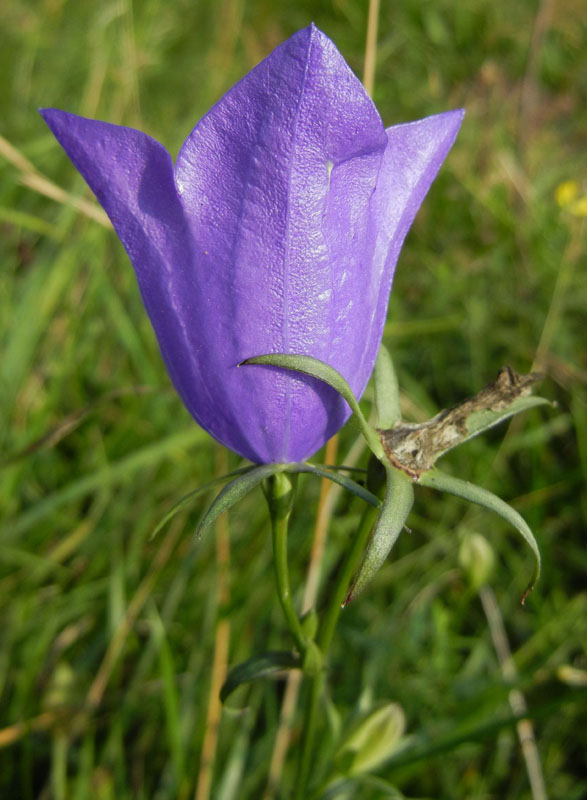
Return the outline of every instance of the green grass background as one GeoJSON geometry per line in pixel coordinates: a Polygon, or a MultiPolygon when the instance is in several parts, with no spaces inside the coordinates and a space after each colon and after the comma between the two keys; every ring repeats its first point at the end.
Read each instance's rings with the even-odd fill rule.
{"type": "MultiPolygon", "coordinates": [[[[68,192],[91,200],[91,195],[35,111],[42,105],[142,128],[175,153],[193,125],[231,84],[295,30],[314,20],[335,42],[358,75],[362,71],[368,3],[357,0],[217,0],[122,0],[81,3],[70,0],[4,0],[0,9],[0,134],[19,151],[0,154],[0,512],[0,798],[192,798],[203,743],[217,621],[230,619],[230,664],[262,651],[290,647],[274,591],[266,509],[259,491],[230,513],[230,601],[220,608],[216,596],[217,568],[213,532],[196,542],[192,533],[205,501],[186,510],[152,542],[149,533],[175,500],[214,475],[217,447],[188,416],[169,384],[124,250],[111,232],[69,206],[31,188],[31,166],[68,192]],[[90,688],[115,637],[121,646],[98,701],[88,710],[90,688]]],[[[374,98],[387,125],[462,106],[468,109],[463,128],[407,239],[396,274],[385,338],[395,358],[408,414],[422,419],[478,390],[506,363],[527,372],[536,362],[548,377],[541,391],[559,405],[534,412],[446,457],[443,468],[495,491],[521,511],[535,532],[544,557],[543,578],[523,609],[518,601],[532,568],[530,552],[499,519],[422,489],[405,534],[368,592],[344,611],[331,661],[330,692],[343,732],[360,709],[381,700],[400,702],[407,718],[408,748],[376,773],[408,798],[530,798],[531,794],[502,676],[478,593],[459,564],[459,547],[470,532],[483,533],[497,558],[489,581],[499,605],[534,725],[549,798],[587,797],[586,525],[587,407],[585,217],[577,206],[556,203],[557,186],[575,180],[579,198],[587,193],[584,158],[587,126],[587,22],[582,0],[396,0],[381,0],[374,98]]],[[[267,681],[238,691],[222,714],[211,797],[224,799],[262,797],[284,683],[267,681]]],[[[299,600],[310,551],[319,483],[304,477],[290,536],[292,582],[299,600]]],[[[360,518],[360,503],[341,496],[336,506],[323,568],[335,566],[360,518]]],[[[316,763],[325,767],[336,744],[325,713],[316,763]]],[[[358,799],[384,797],[383,784],[353,789],[358,799]]],[[[350,423],[340,435],[343,455],[358,434],[350,423]]],[[[284,787],[296,780],[293,754],[285,766],[284,787]]]]}

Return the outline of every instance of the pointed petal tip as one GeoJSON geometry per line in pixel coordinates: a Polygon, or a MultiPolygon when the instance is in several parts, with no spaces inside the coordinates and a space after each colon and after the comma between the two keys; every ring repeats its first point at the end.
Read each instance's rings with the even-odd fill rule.
{"type": "Polygon", "coordinates": [[[309,32],[310,36],[314,36],[326,39],[329,39],[324,32],[312,21],[309,26],[305,29],[309,32]]]}
{"type": "Polygon", "coordinates": [[[313,46],[319,50],[324,52],[333,51],[350,71],[350,68],[343,56],[332,39],[320,28],[312,21],[308,26],[299,30],[290,36],[283,44],[285,45],[289,42],[303,42],[305,47],[309,49],[313,46]]]}
{"type": "Polygon", "coordinates": [[[39,107],[38,110],[39,114],[47,121],[47,119],[55,116],[59,116],[68,113],[56,108],[52,107],[39,107]]]}
{"type": "Polygon", "coordinates": [[[447,122],[451,125],[455,127],[457,132],[460,127],[463,121],[466,112],[466,108],[458,108],[445,112],[439,116],[445,116],[447,122]]]}
{"type": "Polygon", "coordinates": [[[322,49],[326,47],[332,47],[337,49],[331,39],[312,21],[308,26],[299,30],[293,34],[288,41],[297,40],[303,40],[306,46],[317,45],[322,49]]]}
{"type": "Polygon", "coordinates": [[[39,107],[37,110],[42,117],[45,122],[49,125],[49,120],[58,109],[50,107],[39,107]]]}
{"type": "MultiPolygon", "coordinates": [[[[52,107],[38,108],[38,110],[45,123],[55,138],[61,145],[71,159],[70,145],[68,133],[75,127],[72,123],[74,120],[78,119],[77,115],[52,107]]],[[[79,169],[79,166],[74,162],[75,166],[79,169]]]]}
{"type": "Polygon", "coordinates": [[[70,120],[78,118],[78,115],[73,114],[54,107],[45,107],[37,109],[42,117],[44,121],[59,141],[58,131],[63,128],[63,124],[66,120],[70,120]]]}
{"type": "Polygon", "coordinates": [[[434,114],[409,122],[396,124],[387,128],[388,134],[396,129],[408,128],[411,127],[415,128],[419,127],[429,130],[435,137],[449,135],[456,136],[466,113],[464,108],[459,108],[434,114]]]}
{"type": "Polygon", "coordinates": [[[445,135],[451,137],[453,142],[456,137],[462,124],[465,114],[465,108],[459,108],[457,109],[451,110],[437,116],[443,119],[438,121],[443,123],[445,135]]]}
{"type": "Polygon", "coordinates": [[[428,116],[416,122],[416,124],[421,123],[426,123],[437,130],[439,133],[452,134],[456,135],[462,123],[465,113],[465,108],[458,108],[428,116]]]}

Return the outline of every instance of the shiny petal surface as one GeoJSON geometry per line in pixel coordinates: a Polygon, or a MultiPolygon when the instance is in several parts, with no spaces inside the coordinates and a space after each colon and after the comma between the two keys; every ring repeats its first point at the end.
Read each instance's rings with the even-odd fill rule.
{"type": "Polygon", "coordinates": [[[202,350],[222,368],[215,374],[211,363],[205,369],[217,400],[211,412],[225,414],[227,431],[238,425],[260,460],[301,460],[312,454],[341,426],[349,414],[346,404],[329,388],[307,378],[264,367],[234,368],[244,358],[270,352],[309,354],[328,362],[352,381],[365,346],[360,307],[355,298],[364,292],[365,251],[371,248],[370,205],[387,140],[382,122],[373,104],[330,40],[313,26],[291,37],[234,87],[195,128],[181,150],[176,166],[176,182],[199,250],[206,256],[198,266],[200,286],[205,287],[205,302],[201,303],[201,332],[207,344],[202,350]]]}
{"type": "Polygon", "coordinates": [[[237,368],[242,360],[263,353],[300,353],[326,361],[343,375],[359,397],[372,370],[383,327],[393,272],[403,239],[426,192],[453,141],[461,119],[460,111],[385,130],[377,110],[330,40],[313,25],[290,38],[231,89],[196,126],[181,149],[174,169],[166,149],[140,132],[49,109],[42,111],[44,118],[109,215],[132,260],[144,300],[172,381],[193,417],[221,442],[255,462],[301,461],[313,454],[348,419],[349,407],[332,389],[313,379],[262,366],[237,368]]]}

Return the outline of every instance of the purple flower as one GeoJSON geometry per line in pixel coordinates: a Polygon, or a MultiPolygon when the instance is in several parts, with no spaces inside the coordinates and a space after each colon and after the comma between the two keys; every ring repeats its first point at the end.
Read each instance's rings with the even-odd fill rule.
{"type": "Polygon", "coordinates": [[[426,193],[457,134],[464,112],[453,111],[385,130],[375,106],[332,42],[313,25],[293,35],[240,81],[199,122],[185,141],[174,165],[165,147],[142,132],[52,109],[41,110],[45,121],[104,207],[128,253],[170,377],[191,415],[214,437],[243,456],[260,463],[306,460],[343,425],[351,411],[336,391],[312,378],[264,366],[237,367],[243,359],[264,353],[309,354],[330,364],[345,376],[356,396],[361,396],[372,370],[383,330],[394,269],[403,240],[426,193]]]}

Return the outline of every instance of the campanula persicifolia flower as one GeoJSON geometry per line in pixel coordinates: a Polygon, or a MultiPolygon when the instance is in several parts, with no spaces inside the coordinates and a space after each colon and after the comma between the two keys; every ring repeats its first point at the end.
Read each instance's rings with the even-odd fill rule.
{"type": "Polygon", "coordinates": [[[43,117],[108,214],[134,266],[144,302],[172,382],[195,420],[218,440],[245,457],[260,463],[305,460],[344,424],[351,412],[343,399],[328,386],[309,377],[264,366],[237,367],[246,358],[265,353],[297,353],[326,361],[346,378],[356,396],[361,396],[372,370],[382,334],[394,269],[404,238],[425,195],[456,136],[463,114],[458,110],[385,129],[373,103],[332,42],[313,25],[293,35],[233,87],[191,131],[174,164],[166,148],[142,132],[52,109],[41,110],[43,117]]]}

